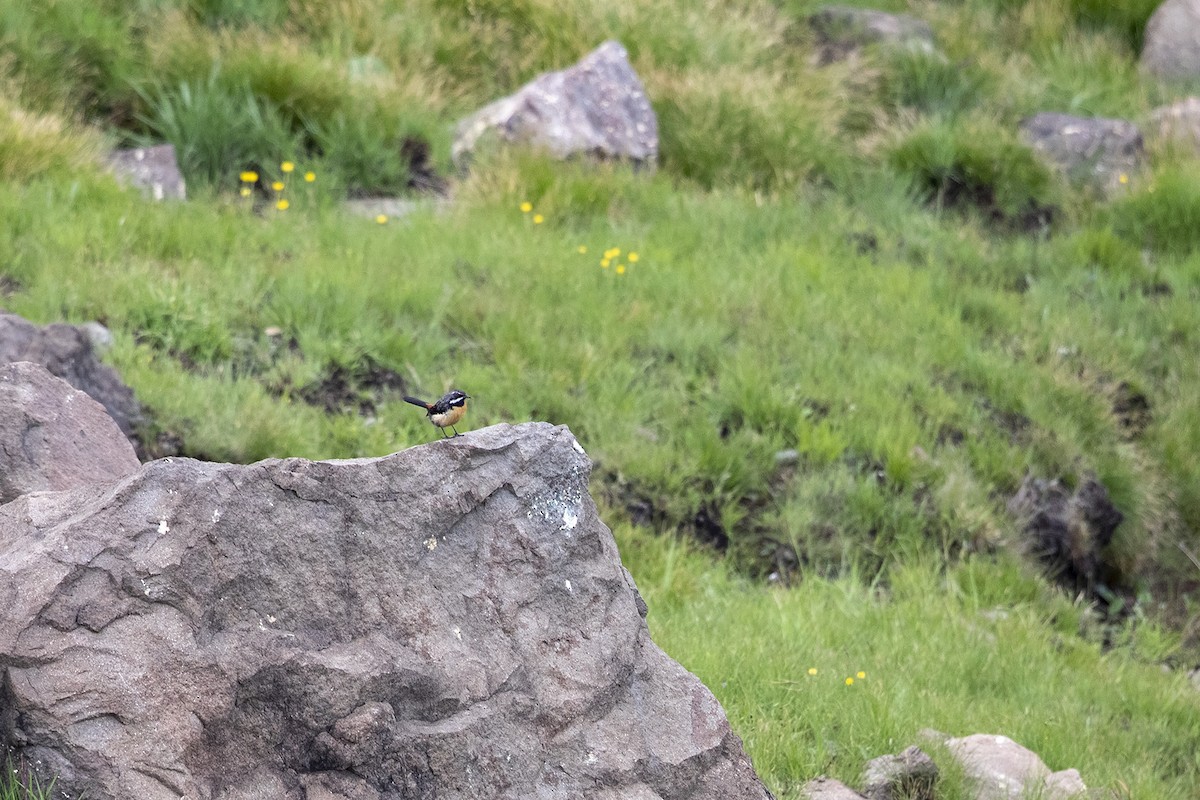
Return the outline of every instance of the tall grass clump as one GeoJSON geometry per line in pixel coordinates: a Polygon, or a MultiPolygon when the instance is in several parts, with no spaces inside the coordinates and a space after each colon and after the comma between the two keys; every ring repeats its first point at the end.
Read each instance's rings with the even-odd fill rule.
{"type": "Polygon", "coordinates": [[[1151,247],[1160,252],[1177,256],[1190,255],[1200,248],[1200,167],[1185,163],[1157,170],[1144,181],[1140,181],[1126,196],[1115,201],[1109,211],[1114,229],[1129,241],[1151,247]]]}

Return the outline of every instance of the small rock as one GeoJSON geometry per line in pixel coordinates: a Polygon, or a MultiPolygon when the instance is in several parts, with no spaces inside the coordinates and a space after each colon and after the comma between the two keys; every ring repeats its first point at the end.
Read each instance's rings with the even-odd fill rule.
{"type": "Polygon", "coordinates": [[[1134,172],[1140,167],[1144,156],[1144,143],[1141,131],[1135,124],[1127,120],[1095,117],[1083,117],[1051,112],[1042,112],[1025,119],[1019,127],[1025,141],[1051,165],[1065,173],[1070,179],[1090,184],[1104,191],[1114,191],[1134,172]]]}
{"type": "Polygon", "coordinates": [[[918,747],[911,746],[897,755],[887,755],[876,758],[867,763],[863,779],[864,792],[868,800],[933,800],[935,786],[939,776],[938,768],[931,758],[918,747]]]}
{"type": "Polygon", "coordinates": [[[921,53],[934,54],[936,50],[933,31],[925,21],[910,16],[842,5],[829,5],[819,9],[809,17],[809,23],[820,41],[819,62],[825,64],[845,59],[867,45],[878,43],[891,47],[909,49],[921,53]]]}
{"type": "Polygon", "coordinates": [[[1014,800],[1031,795],[1048,800],[1064,800],[1078,796],[1087,790],[1077,771],[1072,769],[1052,773],[1037,754],[1002,735],[975,734],[966,737],[947,740],[946,746],[962,766],[968,778],[976,784],[976,800],[1014,800]]]}
{"type": "Polygon", "coordinates": [[[504,142],[521,144],[541,149],[559,159],[582,155],[608,159],[627,160],[639,166],[654,167],[658,156],[658,131],[657,120],[640,80],[629,63],[626,49],[617,41],[607,41],[571,68],[541,75],[514,94],[485,106],[458,124],[452,150],[453,162],[463,167],[486,135],[494,135],[504,142]]]}
{"type": "Polygon", "coordinates": [[[1157,108],[1151,112],[1150,119],[1155,129],[1155,134],[1162,139],[1175,142],[1191,148],[1200,155],[1200,97],[1191,96],[1175,103],[1157,108]]]}
{"type": "Polygon", "coordinates": [[[150,147],[116,150],[109,155],[108,160],[110,167],[120,182],[138,188],[148,197],[156,201],[167,199],[186,200],[186,184],[178,165],[175,148],[170,143],[150,147]]]}
{"type": "Polygon", "coordinates": [[[862,795],[838,781],[834,779],[821,776],[805,784],[800,791],[800,796],[809,800],[865,800],[862,795]]]}

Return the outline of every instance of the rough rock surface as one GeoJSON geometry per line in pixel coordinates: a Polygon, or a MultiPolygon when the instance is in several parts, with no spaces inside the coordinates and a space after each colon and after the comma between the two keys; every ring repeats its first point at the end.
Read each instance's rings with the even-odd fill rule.
{"type": "Polygon", "coordinates": [[[946,740],[946,746],[963,767],[968,777],[975,783],[977,800],[1013,800],[1033,796],[1047,800],[1064,800],[1082,795],[1088,791],[1077,770],[1071,769],[1053,773],[1036,754],[1007,737],[1001,735],[975,734],[967,737],[946,740]]]}
{"type": "Polygon", "coordinates": [[[1190,96],[1177,102],[1154,109],[1149,116],[1155,133],[1159,138],[1189,147],[1196,153],[1200,153],[1200,97],[1190,96]]]}
{"type": "Polygon", "coordinates": [[[6,503],[30,491],[62,490],[95,483],[111,483],[138,470],[140,465],[132,446],[101,406],[89,396],[51,374],[41,365],[30,362],[0,363],[0,503],[6,503]]]}
{"type": "Polygon", "coordinates": [[[1168,79],[1200,79],[1200,0],[1165,0],[1150,17],[1145,28],[1141,58],[1142,67],[1152,74],[1168,79]]]}
{"type": "Polygon", "coordinates": [[[1066,173],[1073,180],[1090,184],[1105,191],[1112,191],[1121,185],[1121,175],[1127,176],[1140,168],[1144,155],[1144,139],[1138,126],[1128,120],[1093,117],[1084,117],[1052,112],[1042,112],[1023,120],[1020,126],[1021,136],[1050,164],[1066,173]]]}
{"type": "Polygon", "coordinates": [[[93,341],[97,334],[89,327],[60,324],[38,326],[18,316],[0,311],[0,363],[31,361],[42,365],[52,374],[63,379],[72,386],[86,393],[102,405],[124,434],[136,445],[135,428],[141,418],[141,412],[131,389],[123,383],[115,370],[99,361],[94,353],[93,341]]]}
{"type": "Polygon", "coordinates": [[[607,159],[622,159],[644,166],[655,166],[658,153],[658,131],[657,120],[640,80],[629,63],[626,49],[619,42],[607,41],[571,68],[541,75],[514,94],[487,105],[459,123],[451,150],[455,164],[464,165],[486,135],[493,134],[503,141],[522,144],[541,149],[558,158],[586,155],[607,159]]]}
{"type": "Polygon", "coordinates": [[[1113,504],[1106,488],[1094,477],[1089,476],[1073,492],[1059,481],[1027,476],[1018,491],[1008,502],[1008,509],[1023,527],[1029,550],[1042,561],[1058,580],[1074,590],[1094,590],[1103,579],[1104,550],[1111,542],[1116,529],[1123,520],[1123,514],[1113,504]]]}
{"type": "Polygon", "coordinates": [[[911,746],[898,754],[881,756],[868,762],[864,770],[863,783],[864,793],[868,800],[933,800],[939,775],[938,767],[926,753],[916,746],[911,746]]]}
{"type": "Polygon", "coordinates": [[[865,800],[862,795],[837,780],[822,776],[807,782],[800,790],[800,796],[810,800],[865,800]]]}
{"type": "Polygon", "coordinates": [[[844,59],[867,45],[878,43],[889,47],[910,49],[916,52],[933,55],[936,51],[934,34],[927,22],[911,16],[843,5],[828,5],[820,8],[809,17],[809,24],[817,35],[819,42],[818,60],[824,64],[844,59]]]}
{"type": "Polygon", "coordinates": [[[318,462],[290,458],[237,466],[171,458],[149,463],[117,484],[24,496],[0,508],[0,698],[0,740],[49,775],[68,796],[162,800],[434,798],[672,798],[742,800],[769,798],[712,693],[650,641],[644,606],[588,493],[589,460],[565,426],[500,425],[381,458],[318,462]]]}
{"type": "Polygon", "coordinates": [[[149,147],[117,150],[109,154],[108,163],[119,181],[139,189],[148,197],[159,202],[165,199],[186,200],[186,185],[177,161],[175,147],[169,143],[149,147]]]}

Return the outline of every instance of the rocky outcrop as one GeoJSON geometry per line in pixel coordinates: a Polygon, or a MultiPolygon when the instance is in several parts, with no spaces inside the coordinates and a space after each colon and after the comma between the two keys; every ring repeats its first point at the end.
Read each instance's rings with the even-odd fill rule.
{"type": "Polygon", "coordinates": [[[607,41],[571,68],[541,75],[514,94],[487,105],[459,123],[452,147],[452,156],[456,164],[464,166],[483,139],[490,137],[539,149],[561,159],[577,156],[624,160],[639,166],[655,167],[658,155],[658,131],[657,120],[640,80],[629,63],[626,49],[616,41],[607,41]]]}
{"type": "Polygon", "coordinates": [[[94,351],[93,342],[98,336],[94,326],[76,326],[64,324],[36,325],[18,316],[0,311],[0,363],[31,361],[42,365],[50,372],[99,402],[116,423],[124,435],[136,444],[135,428],[141,421],[140,409],[131,389],[123,383],[116,371],[99,361],[94,351]]]}
{"type": "Polygon", "coordinates": [[[110,168],[120,182],[138,189],[148,198],[157,201],[166,199],[177,200],[186,200],[186,184],[177,161],[175,147],[169,143],[147,147],[116,150],[109,154],[108,161],[110,168]]]}
{"type": "Polygon", "coordinates": [[[89,396],[49,373],[43,366],[30,362],[0,363],[0,503],[6,503],[27,492],[63,490],[96,483],[111,483],[138,470],[140,463],[131,445],[102,407],[89,396]]]}
{"type": "Polygon", "coordinates": [[[385,457],[344,461],[270,460],[243,466],[179,459],[154,461],[114,485],[26,495],[0,509],[0,742],[50,774],[67,797],[193,800],[387,798],[668,798],[758,800],[769,798],[712,693],[651,642],[640,597],[588,493],[589,460],[567,428],[538,424],[496,426],[385,457]]]}
{"type": "Polygon", "coordinates": [[[1165,0],[1147,20],[1140,63],[1147,72],[1162,78],[1186,80],[1200,78],[1200,0],[1165,0]]]}
{"type": "Polygon", "coordinates": [[[862,781],[866,800],[933,800],[937,795],[935,791],[939,776],[939,769],[929,755],[916,746],[910,746],[900,753],[881,756],[869,761],[865,767],[862,781]]]}

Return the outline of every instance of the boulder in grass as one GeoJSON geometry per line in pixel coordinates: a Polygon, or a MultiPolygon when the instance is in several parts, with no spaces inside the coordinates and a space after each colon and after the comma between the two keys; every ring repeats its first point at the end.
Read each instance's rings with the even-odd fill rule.
{"type": "Polygon", "coordinates": [[[1160,78],[1180,80],[1200,80],[1200,0],[1165,0],[1148,19],[1145,29],[1140,63],[1143,69],[1160,78]]]}
{"type": "Polygon", "coordinates": [[[652,643],[645,618],[647,611],[587,490],[591,462],[567,428],[533,423],[495,426],[380,458],[317,462],[294,458],[236,465],[163,458],[108,486],[29,494],[0,507],[0,737],[0,747],[57,779],[56,791],[101,800],[241,800],[380,800],[394,798],[571,800],[582,797],[660,800],[770,800],[717,701],[701,682],[652,643]]]}
{"type": "Polygon", "coordinates": [[[1017,800],[1028,797],[1036,797],[1045,800],[1067,800],[1086,796],[1087,788],[1077,770],[1073,769],[1052,772],[1037,754],[1003,735],[975,734],[966,737],[949,739],[944,743],[952,755],[961,765],[969,780],[975,785],[975,800],[1017,800]]]}
{"type": "Polygon", "coordinates": [[[843,5],[828,5],[820,8],[808,17],[809,25],[817,35],[819,47],[818,59],[822,65],[842,60],[869,45],[878,44],[886,47],[933,55],[937,53],[932,28],[924,21],[911,16],[843,5]]]}
{"type": "Polygon", "coordinates": [[[560,159],[582,156],[628,161],[638,166],[655,167],[658,155],[658,123],[641,82],[629,62],[626,49],[617,41],[607,41],[572,67],[539,76],[516,93],[485,106],[458,124],[451,156],[460,167],[468,163],[473,152],[488,138],[538,149],[560,159]]]}
{"type": "Polygon", "coordinates": [[[1053,112],[1042,112],[1023,120],[1020,125],[1021,137],[1052,166],[1065,173],[1070,180],[1109,192],[1128,182],[1130,176],[1141,167],[1144,160],[1144,142],[1142,132],[1135,123],[1121,119],[1077,116],[1053,112]]]}
{"type": "Polygon", "coordinates": [[[108,162],[118,181],[138,189],[148,198],[156,201],[167,200],[186,200],[186,184],[179,167],[174,146],[169,143],[154,146],[115,150],[109,155],[108,162]]]}

